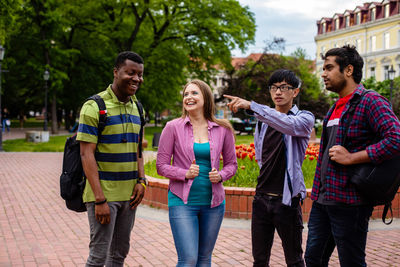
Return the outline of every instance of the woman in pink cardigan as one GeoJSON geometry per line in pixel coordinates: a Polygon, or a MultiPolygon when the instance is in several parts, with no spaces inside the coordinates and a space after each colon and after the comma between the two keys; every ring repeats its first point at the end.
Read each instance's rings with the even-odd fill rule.
{"type": "Polygon", "coordinates": [[[161,135],[157,155],[157,170],[158,174],[170,179],[168,196],[169,218],[171,227],[178,256],[177,266],[211,266],[211,257],[222,221],[225,209],[225,194],[222,182],[231,178],[235,173],[237,169],[233,129],[228,121],[216,119],[214,115],[215,111],[215,106],[211,89],[205,82],[198,80],[193,80],[184,87],[183,96],[183,113],[181,118],[175,119],[167,123],[161,135]],[[221,153],[223,158],[223,166],[220,170],[220,159],[221,153]]]}

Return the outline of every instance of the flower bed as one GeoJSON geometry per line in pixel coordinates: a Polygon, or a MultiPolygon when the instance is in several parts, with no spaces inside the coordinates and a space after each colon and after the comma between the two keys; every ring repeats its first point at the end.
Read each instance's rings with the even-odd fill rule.
{"type": "MultiPolygon", "coordinates": [[[[257,161],[255,158],[255,153],[254,142],[249,145],[241,144],[235,146],[237,159],[238,163],[238,168],[237,172],[234,177],[224,183],[225,186],[244,187],[250,187],[255,188],[257,182],[257,178],[259,174],[259,169],[257,161]]],[[[314,144],[310,143],[307,148],[305,158],[302,167],[305,183],[307,188],[311,188],[313,182],[319,150],[319,144],[314,144]]]]}
{"type": "MultiPolygon", "coordinates": [[[[254,144],[246,145],[241,144],[236,147],[236,155],[238,159],[238,170],[235,176],[228,181],[224,182],[226,198],[226,207],[225,216],[231,218],[245,218],[250,219],[252,210],[252,202],[255,191],[259,169],[255,157],[254,144]]],[[[168,209],[168,201],[167,197],[168,191],[168,180],[156,174],[155,160],[145,164],[145,171],[146,175],[149,180],[149,185],[147,189],[142,203],[157,208],[168,209]]],[[[310,193],[316,166],[317,159],[319,155],[319,144],[309,144],[307,148],[302,168],[307,189],[307,195],[302,205],[303,217],[304,222],[308,221],[309,214],[312,202],[310,198],[310,193]]],[[[400,193],[398,193],[392,203],[393,213],[393,217],[400,218],[400,193]]],[[[371,218],[378,219],[381,217],[383,206],[376,206],[371,218]]]]}

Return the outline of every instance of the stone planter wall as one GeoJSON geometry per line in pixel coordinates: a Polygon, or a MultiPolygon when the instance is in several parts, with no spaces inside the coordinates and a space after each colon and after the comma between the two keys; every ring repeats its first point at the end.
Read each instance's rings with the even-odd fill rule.
{"type": "MultiPolygon", "coordinates": [[[[238,218],[251,219],[252,206],[252,202],[255,192],[254,188],[230,187],[225,187],[226,201],[226,206],[225,217],[232,218],[238,218]]],[[[147,189],[142,203],[156,208],[168,209],[168,184],[170,182],[166,179],[159,179],[147,176],[149,181],[149,185],[147,189]]],[[[306,199],[304,201],[302,206],[303,214],[303,222],[308,222],[309,214],[311,208],[312,202],[310,198],[310,190],[308,190],[306,199]]],[[[393,217],[400,218],[400,192],[398,192],[392,203],[393,217]]],[[[376,206],[371,217],[374,219],[380,219],[383,211],[383,206],[376,206]]]]}

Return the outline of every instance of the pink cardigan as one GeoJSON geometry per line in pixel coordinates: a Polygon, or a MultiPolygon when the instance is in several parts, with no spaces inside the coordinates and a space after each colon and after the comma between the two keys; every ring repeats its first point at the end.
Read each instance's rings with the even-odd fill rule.
{"type": "MultiPolygon", "coordinates": [[[[185,179],[185,175],[191,164],[195,158],[193,147],[194,143],[193,130],[189,117],[175,119],[167,123],[161,134],[157,155],[156,165],[158,174],[170,179],[169,186],[169,190],[182,199],[185,204],[187,203],[189,194],[193,179],[185,179]]],[[[208,133],[210,148],[210,152],[211,168],[215,168],[219,171],[221,153],[223,157],[223,168],[219,172],[224,182],[233,177],[237,169],[237,163],[235,151],[235,142],[233,133],[228,129],[213,122],[208,121],[208,133]]],[[[224,189],[222,183],[212,184],[212,194],[211,207],[215,207],[221,204],[225,197],[224,189]]]]}

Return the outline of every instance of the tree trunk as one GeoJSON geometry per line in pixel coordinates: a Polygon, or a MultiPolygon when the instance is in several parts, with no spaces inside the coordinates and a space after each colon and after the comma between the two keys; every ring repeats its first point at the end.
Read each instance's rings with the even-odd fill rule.
{"type": "Polygon", "coordinates": [[[57,115],[56,98],[56,96],[54,92],[53,94],[52,104],[51,108],[52,112],[51,117],[51,125],[52,133],[54,134],[58,134],[58,130],[57,115]]]}

